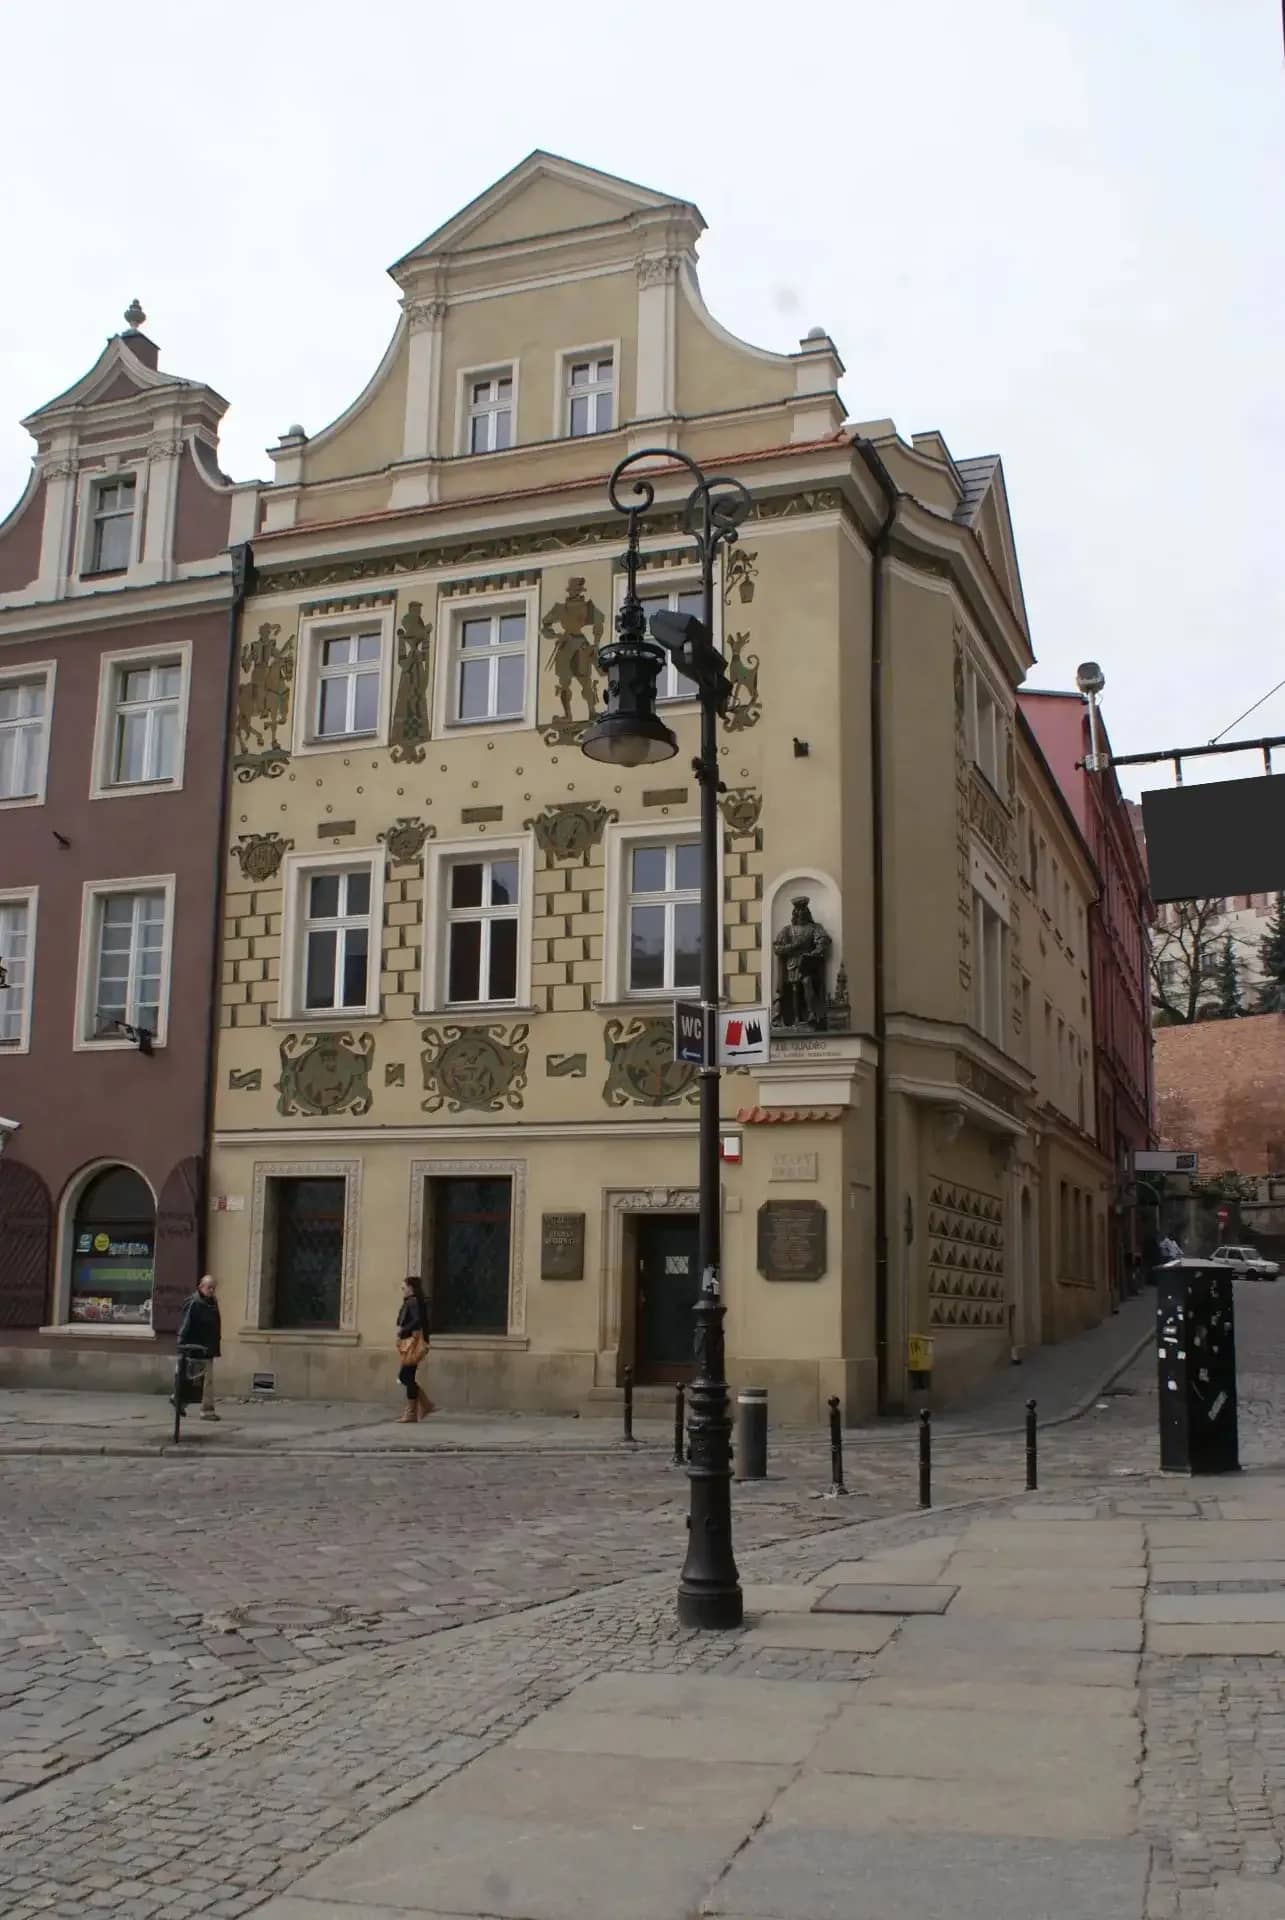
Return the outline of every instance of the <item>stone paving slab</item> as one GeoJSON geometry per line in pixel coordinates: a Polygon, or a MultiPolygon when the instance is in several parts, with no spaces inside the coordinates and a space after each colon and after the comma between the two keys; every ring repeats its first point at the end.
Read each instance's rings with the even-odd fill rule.
{"type": "Polygon", "coordinates": [[[1074,1795],[1083,1777],[1112,1781],[1119,1791],[1129,1789],[1137,1773],[1141,1735],[1136,1720],[1098,1715],[1037,1717],[1027,1714],[868,1705],[861,1699],[843,1710],[821,1736],[808,1765],[822,1772],[1046,1786],[1074,1795]]]}
{"type": "Polygon", "coordinates": [[[1047,1651],[1051,1657],[1073,1653],[1111,1652],[1137,1654],[1142,1648],[1143,1625],[1140,1617],[1126,1620],[1064,1619],[1050,1617],[991,1619],[963,1618],[953,1609],[940,1619],[908,1619],[899,1636],[897,1646],[912,1656],[917,1652],[929,1657],[953,1651],[974,1653],[978,1655],[1047,1651]]]}
{"type": "Polygon", "coordinates": [[[1181,1920],[1285,1920],[1285,1888],[1275,1884],[1251,1883],[1220,1877],[1214,1888],[1185,1890],[1180,1897],[1178,1912],[1181,1920]]]}
{"type": "Polygon", "coordinates": [[[1217,1558],[1193,1559],[1171,1558],[1158,1555],[1153,1558],[1152,1582],[1163,1584],[1219,1584],[1236,1581],[1276,1582],[1285,1588],[1285,1560],[1260,1559],[1240,1561],[1217,1558]]]}
{"type": "Polygon", "coordinates": [[[856,1654],[874,1654],[887,1644],[897,1630],[899,1619],[895,1616],[801,1613],[794,1612],[766,1616],[750,1621],[743,1643],[746,1647],[789,1648],[819,1651],[843,1651],[856,1654]]]}
{"type": "Polygon", "coordinates": [[[931,1920],[958,1920],[975,1915],[990,1920],[1142,1920],[1149,1850],[1138,1841],[1056,1843],[1046,1840],[915,1834],[873,1834],[769,1827],[753,1839],[701,1910],[706,1915],[748,1916],[755,1920],[931,1920]]]}
{"type": "MultiPolygon", "coordinates": [[[[807,1756],[821,1730],[846,1699],[845,1688],[798,1684],[785,1689],[774,1682],[645,1674],[613,1674],[587,1683],[516,1735],[514,1746],[556,1754],[603,1754],[682,1761],[739,1762],[751,1757],[762,1765],[799,1763],[807,1756]]],[[[784,1616],[782,1630],[798,1621],[798,1616],[784,1616]]]]}
{"type": "Polygon", "coordinates": [[[1200,1624],[1285,1623],[1285,1587],[1273,1591],[1256,1593],[1218,1592],[1195,1594],[1149,1594],[1146,1603],[1146,1620],[1159,1624],[1200,1624]]]}
{"type": "Polygon", "coordinates": [[[827,1589],[814,1604],[814,1612],[862,1615],[939,1615],[945,1612],[958,1592],[958,1587],[942,1585],[908,1585],[880,1586],[873,1584],[845,1583],[827,1589]]]}
{"type": "Polygon", "coordinates": [[[1137,1654],[1108,1651],[1060,1650],[1047,1644],[1019,1647],[1007,1644],[1002,1638],[934,1646],[922,1640],[909,1641],[906,1629],[874,1659],[873,1676],[902,1683],[908,1681],[935,1684],[978,1681],[1032,1685],[1050,1684],[1117,1689],[1133,1686],[1137,1680],[1137,1654]]]}
{"type": "Polygon", "coordinates": [[[1005,1563],[998,1565],[989,1560],[979,1566],[974,1555],[967,1564],[961,1564],[963,1556],[955,1556],[946,1567],[973,1591],[991,1588],[1037,1592],[1047,1595],[1143,1589],[1148,1582],[1145,1566],[1049,1566],[1005,1563]]]}
{"type": "Polygon", "coordinates": [[[1093,1715],[1133,1717],[1137,1711],[1137,1689],[1133,1686],[1043,1684],[984,1679],[926,1681],[900,1680],[872,1677],[861,1686],[860,1701],[873,1705],[939,1710],[976,1711],[1004,1714],[1031,1714],[1042,1719],[1064,1714],[1078,1718],[1093,1715]]]}
{"type": "Polygon", "coordinates": [[[1180,1657],[1214,1656],[1236,1658],[1285,1654],[1285,1624],[1215,1624],[1155,1624],[1147,1628],[1147,1652],[1157,1656],[1180,1657]]]}
{"type": "Polygon", "coordinates": [[[969,1583],[962,1586],[951,1608],[952,1617],[1050,1620],[1136,1620],[1141,1616],[1143,1595],[1141,1589],[1116,1587],[1091,1589],[1064,1586],[1056,1589],[1015,1587],[991,1583],[974,1585],[969,1583]]]}
{"type": "Polygon", "coordinates": [[[654,1830],[553,1822],[438,1810],[430,1797],[303,1876],[296,1886],[300,1896],[363,1902],[414,1912],[430,1897],[438,1910],[451,1914],[488,1916],[492,1920],[601,1920],[605,1910],[616,1920],[680,1920],[693,1911],[748,1835],[750,1822],[709,1819],[690,1829],[665,1831],[662,1842],[654,1830]]]}
{"type": "Polygon", "coordinates": [[[1063,1780],[1047,1784],[951,1776],[945,1779],[874,1774],[807,1773],[790,1785],[771,1807],[770,1828],[798,1827],[811,1830],[1045,1837],[1065,1840],[1128,1837],[1136,1831],[1137,1795],[1112,1774],[1079,1776],[1070,1792],[1063,1780]]]}

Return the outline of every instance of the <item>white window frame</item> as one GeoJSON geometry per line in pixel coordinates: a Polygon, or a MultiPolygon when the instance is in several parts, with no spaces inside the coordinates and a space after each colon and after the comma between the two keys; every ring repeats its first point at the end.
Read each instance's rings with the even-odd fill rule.
{"type": "Polygon", "coordinates": [[[624,412],[622,389],[621,343],[618,337],[614,340],[601,339],[591,344],[557,350],[555,357],[555,377],[553,437],[560,439],[593,440],[620,429],[624,412]],[[572,435],[570,431],[570,367],[580,361],[600,360],[607,357],[611,358],[613,370],[613,425],[609,428],[598,430],[586,435],[572,435]]]}
{"type": "MultiPolygon", "coordinates": [[[[686,817],[608,825],[606,832],[603,961],[603,978],[606,1003],[631,1006],[664,1005],[675,999],[699,998],[699,988],[655,989],[635,993],[628,985],[629,947],[626,920],[630,896],[629,870],[632,852],[637,846],[701,839],[699,818],[686,817]]],[[[718,834],[717,889],[719,905],[718,946],[720,973],[722,968],[724,870],[723,835],[718,834]]]]}
{"type": "Polygon", "coordinates": [[[31,795],[0,796],[0,811],[40,805],[45,803],[55,694],[56,661],[46,660],[0,666],[0,686],[43,681],[45,693],[41,748],[38,760],[36,791],[31,795]]]}
{"type": "Polygon", "coordinates": [[[1000,800],[1008,801],[1004,779],[1004,726],[1008,717],[1008,711],[987,674],[970,658],[968,678],[968,719],[970,752],[974,765],[1000,800]],[[989,723],[984,727],[982,715],[982,698],[990,710],[989,723]],[[989,734],[989,749],[985,744],[989,734]]]}
{"type": "MultiPolygon", "coordinates": [[[[646,595],[662,592],[673,595],[701,592],[699,569],[683,567],[640,570],[637,581],[639,596],[646,602],[646,595]]],[[[668,655],[657,682],[657,702],[667,706],[694,705],[698,697],[695,689],[690,693],[670,691],[676,683],[677,669],[668,655]]],[[[723,641],[723,612],[720,593],[716,592],[714,598],[714,620],[713,643],[721,652],[723,641]]],[[[616,575],[613,587],[613,612],[618,613],[623,604],[627,583],[625,575],[616,575]]]]}
{"type": "Polygon", "coordinates": [[[292,721],[292,746],[295,756],[360,752],[368,748],[384,748],[388,744],[392,704],[392,686],[395,651],[394,634],[396,607],[392,603],[343,616],[322,616],[301,620],[299,651],[302,684],[296,687],[292,721]],[[379,684],[376,728],[371,732],[321,736],[317,732],[321,655],[325,641],[376,632],[380,635],[379,684]]]}
{"type": "Polygon", "coordinates": [[[107,651],[100,656],[98,693],[91,773],[90,798],[96,800],[181,791],[184,781],[192,669],[192,641],[182,640],[171,644],[107,651]],[[121,675],[130,669],[176,662],[181,669],[174,776],[154,781],[119,783],[112,778],[115,749],[116,691],[121,675]]]}
{"type": "Polygon", "coordinates": [[[437,629],[439,640],[434,671],[434,731],[439,738],[450,734],[456,737],[533,729],[535,722],[540,666],[538,585],[506,591],[439,595],[437,629]],[[460,720],[454,717],[459,651],[457,636],[462,620],[489,617],[521,612],[525,622],[524,711],[515,717],[460,720]]]}
{"type": "MultiPolygon", "coordinates": [[[[17,1040],[7,1041],[0,1037],[0,1058],[29,1052],[34,987],[39,888],[32,886],[0,889],[0,909],[16,905],[25,906],[27,913],[25,967],[23,999],[17,1040]]],[[[0,943],[0,963],[10,958],[0,943]]]]}
{"type": "Polygon", "coordinates": [[[283,878],[284,897],[281,970],[276,1018],[295,1024],[332,1025],[378,1017],[381,1011],[380,984],[382,970],[386,864],[384,847],[285,855],[283,878]],[[310,877],[317,872],[350,871],[363,868],[370,869],[370,935],[368,947],[367,997],[364,1004],[330,1009],[308,1009],[304,1003],[305,934],[308,921],[304,907],[304,889],[310,877]]]}
{"type": "Polygon", "coordinates": [[[167,1045],[172,972],[172,951],[175,919],[176,877],[173,873],[91,880],[83,883],[73,1046],[74,1051],[125,1051],[136,1044],[123,1035],[95,1035],[93,1026],[96,1009],[93,1003],[97,984],[100,903],[109,896],[125,893],[158,892],[164,896],[165,906],[161,953],[162,959],[156,1034],[151,1037],[154,1049],[167,1045]]]}
{"type": "Polygon", "coordinates": [[[420,1014],[483,1012],[493,1009],[530,1010],[532,990],[531,979],[534,907],[534,836],[530,832],[502,837],[487,835],[426,843],[425,886],[420,1014]],[[446,996],[449,977],[447,957],[450,917],[450,870],[457,863],[516,856],[519,867],[517,955],[517,996],[515,1001],[449,1002],[446,996]]]}
{"type": "Polygon", "coordinates": [[[1001,1052],[1007,1052],[1010,994],[1009,967],[1012,908],[1008,884],[994,871],[994,858],[975,842],[970,855],[971,913],[973,948],[971,1019],[978,1034],[1001,1052]],[[998,931],[991,939],[988,918],[995,920],[998,931]],[[995,958],[995,976],[992,981],[988,956],[995,958]]]}
{"type": "MultiPolygon", "coordinates": [[[[465,457],[483,458],[490,454],[513,451],[517,444],[519,389],[519,363],[515,358],[512,362],[496,361],[460,369],[457,375],[456,404],[456,446],[458,454],[465,457]],[[512,388],[509,409],[511,415],[509,447],[505,448],[490,447],[476,451],[471,447],[473,410],[471,397],[473,385],[483,379],[498,380],[506,377],[511,380],[512,388]]],[[[500,411],[498,407],[489,411],[500,411]]]]}
{"type": "Polygon", "coordinates": [[[135,569],[141,561],[146,501],[147,466],[142,462],[115,464],[81,471],[78,488],[77,515],[78,577],[92,584],[99,579],[117,579],[135,569]],[[134,483],[134,503],[129,560],[125,569],[97,570],[93,566],[96,525],[95,504],[100,488],[131,479],[134,483]]]}

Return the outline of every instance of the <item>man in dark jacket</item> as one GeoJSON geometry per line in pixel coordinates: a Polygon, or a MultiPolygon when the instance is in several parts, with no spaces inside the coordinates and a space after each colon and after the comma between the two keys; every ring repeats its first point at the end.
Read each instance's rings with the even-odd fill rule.
{"type": "Polygon", "coordinates": [[[206,1274],[200,1279],[197,1289],[186,1303],[178,1334],[178,1344],[203,1348],[206,1354],[201,1418],[216,1421],[220,1418],[214,1407],[213,1380],[214,1361],[221,1353],[221,1317],[216,1295],[216,1281],[212,1275],[206,1274]]]}

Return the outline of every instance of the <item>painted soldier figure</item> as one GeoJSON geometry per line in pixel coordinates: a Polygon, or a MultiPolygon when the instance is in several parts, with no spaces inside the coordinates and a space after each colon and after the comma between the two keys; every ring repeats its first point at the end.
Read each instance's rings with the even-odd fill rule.
{"type": "Polygon", "coordinates": [[[584,593],[585,579],[579,576],[568,579],[565,599],[551,607],[541,625],[542,636],[554,640],[548,664],[556,676],[558,695],[564,720],[571,720],[571,693],[573,682],[578,686],[585,701],[588,717],[595,713],[596,698],[593,678],[596,647],[602,641],[605,623],[603,614],[584,593]]]}
{"type": "Polygon", "coordinates": [[[773,947],[779,963],[776,1023],[782,1029],[805,1027],[823,1031],[827,1023],[826,965],[832,942],[829,933],[812,918],[808,895],[793,898],[791,920],[776,937],[773,947]]]}

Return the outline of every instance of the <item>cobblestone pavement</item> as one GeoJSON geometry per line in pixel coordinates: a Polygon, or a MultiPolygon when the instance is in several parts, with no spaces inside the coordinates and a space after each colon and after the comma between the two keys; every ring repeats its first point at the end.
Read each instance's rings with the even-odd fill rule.
{"type": "MultiPolygon", "coordinates": [[[[315,1461],[32,1459],[0,1462],[0,1795],[0,1910],[9,1916],[245,1914],[596,1673],[615,1669],[741,1672],[782,1679],[861,1679],[869,1666],[860,1655],[752,1651],[736,1636],[702,1639],[674,1625],[671,1593],[681,1548],[685,1482],[654,1455],[618,1457],[315,1461]]],[[[1276,1659],[1144,1658],[1140,1670],[1147,1732],[1142,1794],[1144,1829],[1154,1851],[1147,1920],[1204,1920],[1220,1873],[1274,1887],[1285,1830],[1285,1713],[1276,1659]]],[[[970,1499],[1002,1511],[1022,1486],[1020,1442],[957,1438],[938,1447],[935,1514],[914,1514],[914,1436],[904,1446],[849,1444],[849,1501],[817,1500],[829,1463],[820,1449],[778,1456],[772,1481],[736,1492],[738,1554],[745,1579],[788,1582],[884,1546],[951,1528],[947,1502],[970,1499]]],[[[1040,1503],[1133,1518],[1213,1510],[1212,1493],[1155,1477],[1154,1398],[1149,1357],[1086,1420],[1042,1436],[1040,1503]]],[[[1278,1430],[1285,1362],[1285,1289],[1242,1289],[1243,1460],[1276,1485],[1265,1463],[1285,1466],[1278,1430]]]]}

